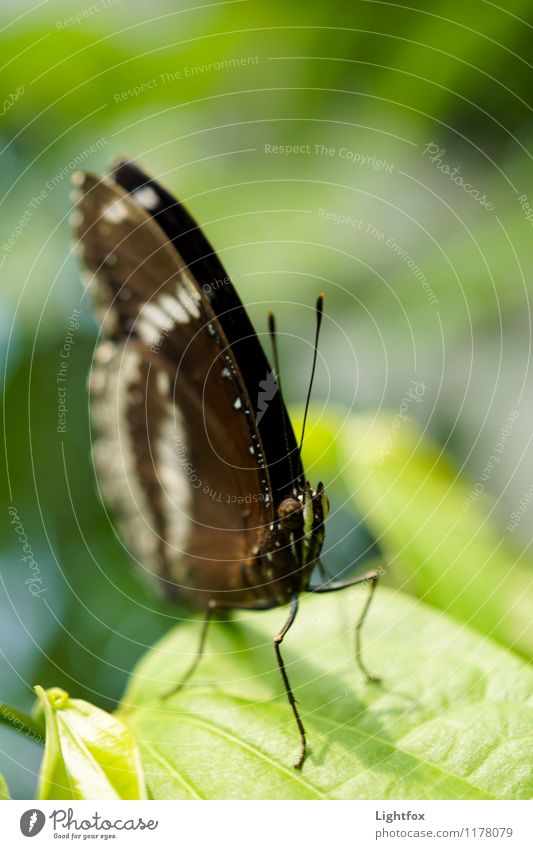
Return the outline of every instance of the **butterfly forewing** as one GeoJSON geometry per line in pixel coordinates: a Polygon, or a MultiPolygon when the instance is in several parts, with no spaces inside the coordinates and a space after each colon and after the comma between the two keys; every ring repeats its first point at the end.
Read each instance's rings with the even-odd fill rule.
{"type": "MultiPolygon", "coordinates": [[[[287,412],[278,385],[276,376],[270,366],[250,320],[236,290],[216,253],[196,222],[184,207],[154,179],[149,177],[137,165],[121,159],[113,170],[113,178],[143,206],[159,225],[183,258],[217,316],[237,361],[250,398],[256,409],[256,423],[261,434],[276,504],[291,494],[301,481],[303,474],[298,448],[287,412]]],[[[267,295],[259,290],[259,297],[267,295]]]]}
{"type": "Polygon", "coordinates": [[[222,327],[195,278],[156,222],[115,183],[86,176],[79,188],[76,232],[89,274],[88,286],[98,309],[105,339],[96,351],[91,381],[93,413],[100,436],[94,449],[103,495],[120,517],[126,541],[131,542],[141,563],[161,578],[168,590],[193,595],[196,604],[206,603],[220,591],[229,602],[245,600],[248,583],[242,579],[273,520],[272,494],[262,446],[250,397],[222,327]]]}

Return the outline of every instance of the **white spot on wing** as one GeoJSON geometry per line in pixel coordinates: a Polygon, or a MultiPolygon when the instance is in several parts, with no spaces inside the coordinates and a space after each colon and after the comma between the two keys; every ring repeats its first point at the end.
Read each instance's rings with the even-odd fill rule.
{"type": "Polygon", "coordinates": [[[161,342],[161,338],[165,336],[171,329],[173,325],[173,319],[153,301],[143,305],[137,325],[137,327],[140,337],[146,344],[151,345],[161,342]]]}
{"type": "Polygon", "coordinates": [[[158,196],[151,186],[145,186],[136,190],[133,195],[136,202],[137,202],[146,209],[151,210],[155,208],[158,204],[158,196]]]}
{"type": "Polygon", "coordinates": [[[130,427],[127,416],[130,405],[132,386],[139,385],[142,379],[141,360],[138,352],[131,348],[118,347],[110,343],[106,343],[97,350],[94,360],[102,360],[98,370],[105,380],[104,391],[93,399],[92,406],[93,419],[100,433],[93,450],[102,495],[111,508],[115,510],[119,519],[122,533],[128,546],[133,548],[142,565],[157,573],[159,561],[159,538],[155,529],[150,526],[151,507],[138,475],[130,427]]]}
{"type": "Polygon", "coordinates": [[[109,363],[113,357],[115,352],[115,345],[110,341],[106,341],[97,347],[94,358],[97,363],[101,365],[105,365],[109,363]]]}
{"type": "Polygon", "coordinates": [[[178,410],[173,406],[169,405],[166,419],[162,424],[161,433],[156,452],[157,471],[166,496],[163,505],[168,543],[176,550],[183,551],[186,547],[189,533],[190,521],[188,517],[191,509],[191,490],[189,480],[175,448],[178,439],[180,445],[185,443],[185,430],[178,410]]]}
{"type": "Polygon", "coordinates": [[[104,392],[106,385],[106,378],[104,369],[99,366],[95,366],[90,373],[89,388],[91,395],[100,395],[104,392]]]}
{"type": "Polygon", "coordinates": [[[75,209],[71,214],[69,218],[69,222],[72,229],[76,230],[82,225],[83,221],[83,215],[79,209],[75,209]]]}
{"type": "Polygon", "coordinates": [[[162,309],[153,302],[149,302],[144,305],[141,311],[141,317],[150,321],[160,332],[168,332],[172,325],[172,320],[162,309]]]}
{"type": "Polygon", "coordinates": [[[117,329],[117,312],[112,305],[113,293],[105,277],[84,269],[81,273],[82,278],[88,291],[90,291],[95,309],[105,334],[111,334],[117,329]]]}
{"type": "Polygon", "coordinates": [[[178,302],[175,298],[170,295],[163,293],[159,298],[159,302],[168,314],[178,323],[187,323],[191,320],[189,314],[182,304],[178,302]]]}
{"type": "Polygon", "coordinates": [[[150,346],[158,344],[161,339],[161,332],[151,323],[144,318],[140,318],[137,323],[136,326],[138,333],[143,342],[150,346]]]}
{"type": "Polygon", "coordinates": [[[200,312],[197,301],[192,296],[188,288],[181,284],[178,284],[177,295],[179,300],[187,312],[194,318],[199,318],[200,312]]]}
{"type": "Polygon", "coordinates": [[[101,214],[101,218],[108,223],[119,223],[127,218],[128,212],[126,205],[120,200],[114,201],[102,210],[101,214]]]}
{"type": "Polygon", "coordinates": [[[170,379],[167,373],[162,371],[158,371],[156,377],[156,382],[158,390],[161,394],[167,396],[170,391],[170,379]]]}
{"type": "Polygon", "coordinates": [[[188,268],[189,267],[184,267],[181,271],[182,281],[184,286],[188,291],[191,296],[195,301],[200,302],[202,298],[201,294],[196,285],[194,278],[188,268]]]}
{"type": "Polygon", "coordinates": [[[86,288],[89,289],[93,286],[97,276],[90,271],[84,268],[82,268],[81,272],[81,276],[83,281],[86,288]]]}

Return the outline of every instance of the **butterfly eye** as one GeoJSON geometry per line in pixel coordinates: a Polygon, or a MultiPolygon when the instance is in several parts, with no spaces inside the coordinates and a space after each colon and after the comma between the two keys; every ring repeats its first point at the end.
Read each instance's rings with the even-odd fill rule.
{"type": "Polygon", "coordinates": [[[302,525],[303,517],[303,507],[301,502],[293,498],[285,498],[280,504],[278,508],[278,516],[284,526],[290,529],[296,529],[302,525]]]}

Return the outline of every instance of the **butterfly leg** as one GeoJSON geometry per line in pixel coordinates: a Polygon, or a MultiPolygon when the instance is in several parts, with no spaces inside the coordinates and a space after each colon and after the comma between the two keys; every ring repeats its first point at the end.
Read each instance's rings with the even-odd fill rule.
{"type": "Polygon", "coordinates": [[[284,684],[285,689],[300,735],[300,752],[298,760],[294,765],[295,769],[300,769],[303,765],[306,755],[306,739],[305,730],[297,708],[296,701],[293,694],[280,649],[281,644],[284,638],[294,621],[298,610],[298,594],[294,594],[291,599],[289,616],[283,627],[274,640],[274,646],[277,660],[284,684]]]}
{"type": "Polygon", "coordinates": [[[178,693],[191,678],[195,672],[201,660],[204,653],[205,646],[208,628],[214,612],[216,604],[214,602],[210,602],[207,609],[202,626],[198,648],[194,658],[189,667],[179,682],[170,689],[162,694],[161,699],[164,700],[178,693]]]}
{"type": "MultiPolygon", "coordinates": [[[[178,693],[191,678],[194,674],[202,658],[204,653],[208,629],[214,613],[215,609],[224,610],[232,610],[236,609],[234,604],[229,604],[211,599],[208,605],[203,622],[197,651],[194,658],[189,667],[179,682],[167,691],[162,694],[161,699],[164,700],[178,693]]],[[[252,605],[242,609],[262,611],[269,608],[262,604],[256,606],[252,605]]]]}
{"type": "Polygon", "coordinates": [[[369,585],[369,593],[362,612],[356,625],[355,632],[355,655],[357,664],[365,676],[368,682],[379,683],[380,678],[370,673],[363,661],[362,656],[361,634],[375,591],[379,577],[379,573],[374,569],[358,577],[344,581],[333,581],[316,586],[307,588],[309,592],[320,593],[332,592],[365,583],[369,585]]]}

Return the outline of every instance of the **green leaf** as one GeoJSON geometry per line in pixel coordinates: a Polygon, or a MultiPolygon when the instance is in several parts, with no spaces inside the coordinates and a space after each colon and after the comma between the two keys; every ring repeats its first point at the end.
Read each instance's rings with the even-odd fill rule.
{"type": "Polygon", "coordinates": [[[71,699],[65,691],[55,688],[46,691],[37,685],[35,689],[40,701],[40,707],[44,713],[46,726],[46,742],[39,783],[38,799],[145,799],[146,793],[139,754],[134,735],[115,717],[83,700],[71,699]]]}
{"type": "Polygon", "coordinates": [[[284,658],[308,734],[310,751],[301,773],[291,767],[298,750],[298,737],[276,665],[272,642],[286,616],[286,610],[238,614],[228,622],[213,623],[208,635],[207,652],[191,682],[169,699],[160,698],[183,674],[197,648],[201,623],[194,621],[180,625],[150,651],[134,672],[118,715],[136,731],[151,797],[159,799],[220,798],[271,799],[528,798],[533,790],[532,762],[533,674],[523,661],[409,596],[379,587],[364,633],[367,664],[384,679],[382,684],[367,685],[353,663],[353,624],[366,596],[366,587],[325,596],[303,596],[297,620],[283,643],[284,658]]]}
{"type": "Polygon", "coordinates": [[[0,775],[0,800],[9,800],[10,797],[6,781],[2,775],[0,775]]]}
{"type": "Polygon", "coordinates": [[[388,569],[408,581],[408,585],[419,597],[530,659],[533,655],[533,573],[530,562],[527,569],[511,549],[484,503],[477,498],[472,484],[463,479],[449,459],[412,424],[390,414],[372,417],[356,416],[347,421],[339,435],[337,416],[327,423],[333,440],[337,433],[337,447],[344,478],[352,498],[387,554],[388,569]]]}

